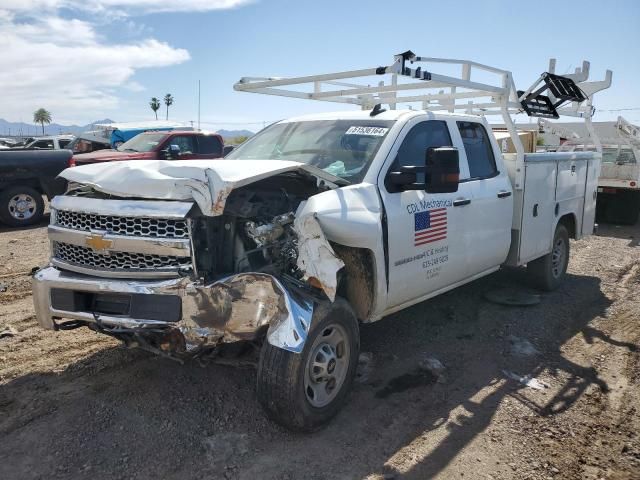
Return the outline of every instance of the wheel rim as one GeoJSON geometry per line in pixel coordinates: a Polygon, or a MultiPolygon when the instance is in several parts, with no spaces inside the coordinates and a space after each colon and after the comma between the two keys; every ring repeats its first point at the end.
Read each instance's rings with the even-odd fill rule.
{"type": "Polygon", "coordinates": [[[9,202],[8,207],[9,212],[12,217],[17,220],[28,220],[34,216],[37,208],[36,200],[31,196],[27,194],[19,194],[12,197],[9,202]]]}
{"type": "Polygon", "coordinates": [[[324,407],[333,401],[339,393],[348,373],[351,355],[348,337],[344,328],[340,325],[332,324],[325,328],[316,338],[311,348],[311,353],[307,361],[304,383],[305,394],[309,402],[313,407],[320,408],[324,407]]]}
{"type": "Polygon", "coordinates": [[[555,279],[562,275],[564,268],[565,259],[566,255],[566,250],[565,241],[562,237],[556,240],[552,253],[552,273],[555,279]]]}

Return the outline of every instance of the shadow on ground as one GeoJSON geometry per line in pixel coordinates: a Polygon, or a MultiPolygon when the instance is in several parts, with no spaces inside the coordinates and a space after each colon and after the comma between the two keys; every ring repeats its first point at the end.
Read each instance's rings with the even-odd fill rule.
{"type": "Polygon", "coordinates": [[[598,227],[597,235],[603,237],[611,237],[629,240],[628,247],[635,247],[640,246],[640,233],[639,224],[631,225],[624,225],[601,223],[598,227]]]}
{"type": "Polygon", "coordinates": [[[0,233],[7,232],[18,232],[31,230],[36,229],[47,226],[50,220],[50,213],[45,213],[40,221],[36,224],[24,227],[11,227],[0,222],[0,233]]]}
{"type": "Polygon", "coordinates": [[[35,374],[19,378],[0,387],[0,409],[5,413],[0,420],[0,477],[14,479],[47,477],[140,478],[318,478],[360,478],[376,474],[394,474],[408,478],[430,478],[441,472],[466,446],[486,430],[506,396],[515,397],[535,415],[552,416],[571,408],[591,385],[607,390],[596,369],[582,367],[564,358],[561,348],[567,340],[582,332],[587,337],[598,338],[624,349],[636,346],[617,343],[589,325],[591,320],[603,314],[610,302],[601,291],[597,277],[569,276],[560,290],[543,296],[541,304],[530,307],[509,307],[488,303],[482,295],[489,289],[524,284],[522,270],[505,270],[362,328],[362,351],[371,353],[370,371],[357,383],[346,407],[327,428],[313,435],[294,435],[265,420],[254,395],[254,370],[193,363],[181,365],[137,351],[114,348],[103,350],[57,373],[35,374]],[[544,371],[556,376],[559,385],[552,397],[540,405],[519,394],[523,386],[504,377],[503,370],[536,376],[544,371]],[[446,380],[442,383],[416,369],[424,356],[435,357],[447,366],[446,380]],[[510,356],[508,338],[513,335],[529,340],[540,353],[531,357],[510,356]],[[413,457],[409,470],[400,466],[405,455],[413,457]]]}

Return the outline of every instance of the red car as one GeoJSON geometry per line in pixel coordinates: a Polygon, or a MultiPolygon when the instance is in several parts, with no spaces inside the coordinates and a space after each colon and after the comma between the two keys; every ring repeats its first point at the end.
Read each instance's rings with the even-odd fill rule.
{"type": "Polygon", "coordinates": [[[223,157],[224,149],[223,140],[220,135],[195,131],[183,131],[174,130],[165,132],[152,131],[142,133],[129,140],[114,150],[101,150],[93,152],[73,155],[72,164],[77,166],[100,162],[110,161],[164,159],[170,160],[183,159],[210,159],[223,157]]]}

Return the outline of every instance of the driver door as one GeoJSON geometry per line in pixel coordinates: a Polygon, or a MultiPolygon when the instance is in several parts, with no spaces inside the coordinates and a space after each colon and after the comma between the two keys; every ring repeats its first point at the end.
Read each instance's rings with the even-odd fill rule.
{"type": "MultiPolygon", "coordinates": [[[[436,120],[423,120],[407,125],[405,138],[400,138],[389,155],[393,160],[386,173],[380,188],[387,219],[388,255],[389,270],[388,305],[391,308],[428,295],[449,286],[466,278],[467,254],[465,247],[465,233],[469,218],[468,202],[471,198],[470,185],[461,183],[457,192],[430,194],[422,190],[395,191],[386,176],[397,166],[424,166],[427,147],[452,146],[448,122],[436,120]]],[[[463,178],[469,172],[463,155],[460,159],[460,173],[463,178]]],[[[418,182],[423,182],[425,178],[418,178],[418,182]]]]}

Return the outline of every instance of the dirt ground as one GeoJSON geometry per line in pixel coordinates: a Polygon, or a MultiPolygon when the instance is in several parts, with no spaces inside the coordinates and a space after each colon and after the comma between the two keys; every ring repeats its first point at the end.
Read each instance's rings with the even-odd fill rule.
{"type": "Polygon", "coordinates": [[[505,270],[361,329],[363,354],[357,383],[345,408],[328,427],[312,435],[291,434],[265,419],[254,395],[255,371],[203,361],[180,364],[142,352],[123,349],[114,341],[84,329],[55,333],[39,329],[32,308],[29,271],[48,262],[45,224],[26,230],[0,229],[0,291],[0,332],[10,327],[13,333],[0,338],[0,479],[90,478],[95,479],[374,479],[410,478],[531,479],[640,479],[640,227],[601,226],[600,235],[573,243],[568,279],[558,291],[543,295],[538,306],[510,307],[487,302],[484,293],[503,286],[529,293],[523,270],[505,270]],[[423,367],[426,358],[437,358],[447,369],[438,379],[423,367]],[[532,387],[512,379],[530,374],[532,387]]]}

